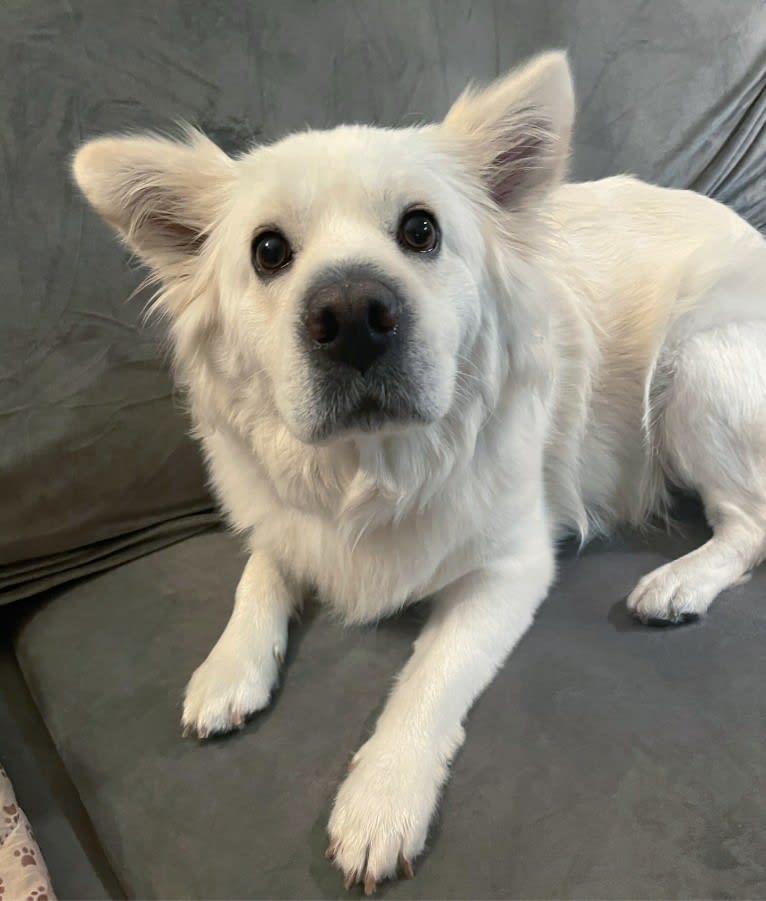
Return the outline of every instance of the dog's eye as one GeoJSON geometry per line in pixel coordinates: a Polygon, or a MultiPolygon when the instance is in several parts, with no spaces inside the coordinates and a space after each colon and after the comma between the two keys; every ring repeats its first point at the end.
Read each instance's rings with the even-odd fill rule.
{"type": "Polygon", "coordinates": [[[292,258],[292,251],[286,238],[280,233],[276,231],[265,231],[254,238],[252,246],[252,258],[253,264],[257,271],[266,274],[271,274],[289,264],[292,258]]]}
{"type": "Polygon", "coordinates": [[[407,249],[420,253],[426,253],[434,251],[438,247],[440,233],[438,225],[431,213],[421,209],[414,209],[406,212],[403,216],[399,226],[398,237],[400,244],[407,249]]]}

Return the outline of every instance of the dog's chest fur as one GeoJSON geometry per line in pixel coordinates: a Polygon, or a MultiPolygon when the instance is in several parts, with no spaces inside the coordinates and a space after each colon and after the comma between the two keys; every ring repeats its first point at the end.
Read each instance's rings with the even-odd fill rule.
{"type": "MultiPolygon", "coordinates": [[[[539,501],[540,473],[530,471],[531,456],[524,447],[526,440],[542,440],[542,434],[530,436],[529,429],[517,430],[500,416],[480,429],[468,409],[461,420],[463,435],[451,434],[451,441],[412,443],[413,437],[351,442],[343,449],[334,448],[330,457],[291,443],[283,434],[279,440],[283,455],[276,456],[273,447],[262,447],[255,453],[232,435],[217,432],[204,437],[215,487],[233,524],[284,563],[292,577],[319,590],[320,596],[347,621],[363,622],[376,619],[433,593],[494,556],[513,536],[514,530],[523,531],[530,506],[539,501]]],[[[526,416],[520,405],[511,421],[526,416]]],[[[504,403],[512,406],[510,395],[504,403]]]]}

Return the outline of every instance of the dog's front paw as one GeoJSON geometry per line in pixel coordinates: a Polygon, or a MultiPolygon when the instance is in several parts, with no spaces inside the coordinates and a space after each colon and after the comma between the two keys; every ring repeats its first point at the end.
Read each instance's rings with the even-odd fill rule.
{"type": "Polygon", "coordinates": [[[327,854],[343,872],[347,890],[358,882],[362,882],[366,894],[371,894],[380,880],[400,874],[409,878],[413,875],[412,862],[423,850],[431,818],[436,804],[439,788],[446,774],[446,765],[434,754],[418,755],[402,751],[401,747],[386,747],[374,737],[360,749],[352,760],[349,774],[339,790],[328,826],[330,841],[327,854]]]}
{"type": "Polygon", "coordinates": [[[185,693],[182,722],[184,736],[195,735],[201,739],[242,727],[247,717],[267,706],[273,689],[277,683],[283,650],[275,645],[270,651],[254,658],[251,654],[219,642],[192,676],[185,693]]]}

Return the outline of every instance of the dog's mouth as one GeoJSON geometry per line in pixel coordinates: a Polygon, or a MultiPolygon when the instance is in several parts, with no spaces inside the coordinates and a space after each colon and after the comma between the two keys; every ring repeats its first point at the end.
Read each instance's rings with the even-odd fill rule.
{"type": "Polygon", "coordinates": [[[433,421],[433,416],[419,398],[420,393],[405,385],[396,383],[373,383],[362,386],[354,385],[325,387],[316,393],[311,438],[312,443],[324,443],[342,436],[348,436],[354,433],[393,433],[416,424],[424,424],[433,421]]]}
{"type": "Polygon", "coordinates": [[[382,403],[376,398],[370,396],[366,396],[342,418],[343,427],[347,429],[355,428],[365,432],[375,431],[388,426],[399,424],[405,424],[415,421],[423,421],[423,414],[415,407],[409,404],[392,402],[382,403]]]}

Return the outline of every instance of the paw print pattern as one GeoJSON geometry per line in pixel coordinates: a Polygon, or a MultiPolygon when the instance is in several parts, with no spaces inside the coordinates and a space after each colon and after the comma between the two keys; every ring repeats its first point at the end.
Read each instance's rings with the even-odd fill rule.
{"type": "Polygon", "coordinates": [[[27,846],[22,846],[21,848],[14,851],[14,856],[20,859],[21,867],[32,866],[37,864],[34,849],[30,848],[27,846]]]}
{"type": "Polygon", "coordinates": [[[4,898],[5,892],[5,888],[4,881],[2,877],[0,877],[0,899],[4,898]]]}
{"type": "Polygon", "coordinates": [[[0,847],[4,844],[5,839],[12,833],[19,823],[20,816],[20,812],[16,804],[12,803],[8,805],[3,805],[0,809],[0,847]]]}
{"type": "Polygon", "coordinates": [[[17,806],[13,803],[9,805],[5,805],[2,807],[4,824],[7,826],[15,826],[19,819],[19,811],[17,806]]]}
{"type": "Polygon", "coordinates": [[[44,885],[40,885],[30,893],[27,897],[26,901],[49,901],[49,897],[47,893],[46,887],[44,885]]]}

